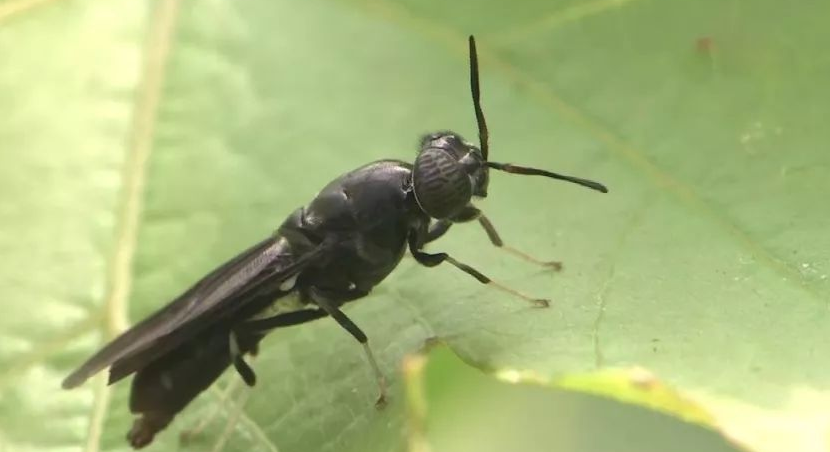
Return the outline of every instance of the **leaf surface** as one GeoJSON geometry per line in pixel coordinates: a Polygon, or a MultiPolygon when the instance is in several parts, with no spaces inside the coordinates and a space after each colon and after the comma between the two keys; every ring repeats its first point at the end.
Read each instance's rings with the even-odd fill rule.
{"type": "MultiPolygon", "coordinates": [[[[418,133],[452,128],[472,139],[476,136],[467,85],[466,34],[476,33],[481,53],[483,102],[491,133],[491,158],[597,179],[611,187],[608,196],[551,181],[493,173],[488,199],[480,204],[508,244],[542,258],[563,260],[565,271],[552,275],[492,247],[475,225],[460,225],[434,245],[511,287],[555,301],[549,310],[533,309],[450,268],[422,269],[409,259],[367,299],[348,307],[347,313],[367,332],[387,374],[394,376],[403,356],[437,336],[468,363],[515,381],[534,380],[644,404],[714,428],[757,450],[825,451],[830,423],[830,380],[824,360],[829,342],[828,211],[827,95],[822,88],[830,73],[823,37],[829,6],[817,3],[791,8],[778,2],[543,1],[514,3],[254,0],[245,3],[216,0],[138,2],[85,0],[44,2],[0,1],[0,101],[7,116],[0,126],[0,191],[3,195],[0,286],[7,310],[0,322],[1,441],[13,450],[122,450],[130,416],[126,407],[127,384],[106,390],[100,379],[70,393],[59,390],[60,379],[107,338],[163,304],[213,267],[269,232],[331,179],[366,162],[382,158],[414,159],[418,133]]],[[[394,402],[384,413],[373,410],[374,386],[357,344],[331,321],[320,321],[270,335],[255,365],[260,378],[229,436],[222,429],[235,410],[223,400],[223,384],[205,394],[158,440],[157,451],[173,447],[179,432],[220,408],[200,440],[211,447],[222,437],[225,450],[390,450],[403,448],[404,412],[399,380],[393,377],[394,402]]]]}

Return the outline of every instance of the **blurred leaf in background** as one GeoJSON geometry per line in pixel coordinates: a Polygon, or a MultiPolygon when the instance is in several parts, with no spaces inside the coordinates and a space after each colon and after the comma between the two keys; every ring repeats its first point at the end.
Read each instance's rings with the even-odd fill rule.
{"type": "Polygon", "coordinates": [[[106,340],[160,306],[223,260],[272,231],[290,211],[306,202],[331,178],[379,157],[413,160],[418,134],[448,128],[473,138],[476,134],[467,83],[466,34],[476,34],[481,52],[483,99],[492,138],[491,158],[595,178],[612,188],[608,196],[544,180],[494,174],[484,209],[511,246],[566,263],[562,274],[549,274],[493,249],[475,226],[459,226],[430,249],[444,250],[523,291],[555,300],[550,310],[535,310],[480,286],[451,268],[424,269],[407,260],[371,297],[348,308],[348,313],[369,335],[393,384],[393,403],[382,413],[373,409],[373,382],[356,343],[330,320],[272,333],[254,364],[261,379],[239,412],[239,396],[225,394],[234,374],[198,399],[155,443],[153,451],[177,448],[178,432],[207,421],[206,431],[189,446],[194,450],[330,451],[405,450],[406,400],[398,370],[404,357],[435,336],[466,363],[514,381],[535,381],[537,385],[515,389],[463,371],[443,354],[426,366],[427,428],[434,450],[478,450],[523,436],[542,450],[614,450],[630,432],[655,432],[632,445],[639,450],[664,450],[674,439],[709,450],[729,448],[707,428],[752,451],[822,451],[830,448],[828,264],[828,103],[827,2],[728,1],[582,0],[504,2],[355,0],[189,0],[0,0],[0,289],[0,448],[11,451],[126,450],[128,384],[105,388],[103,376],[70,393],[59,388],[64,375],[106,340]],[[599,394],[654,408],[705,429],[632,407],[549,389],[556,386],[599,394]],[[533,422],[511,422],[499,433],[480,416],[491,412],[503,419],[551,417],[549,433],[533,422]],[[597,442],[601,424],[609,442],[597,442]]]}
{"type": "Polygon", "coordinates": [[[530,385],[514,385],[497,382],[466,366],[444,348],[432,353],[424,371],[427,405],[426,439],[435,452],[492,452],[509,450],[526,451],[603,451],[626,452],[655,451],[690,452],[731,452],[736,451],[714,432],[689,424],[678,422],[670,417],[609,400],[587,396],[583,394],[530,385]]]}

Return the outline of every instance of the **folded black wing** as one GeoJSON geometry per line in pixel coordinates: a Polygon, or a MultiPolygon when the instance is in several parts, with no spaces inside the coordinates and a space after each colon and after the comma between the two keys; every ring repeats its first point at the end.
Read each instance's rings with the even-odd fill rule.
{"type": "Polygon", "coordinates": [[[78,386],[90,377],[107,367],[113,365],[110,381],[112,383],[137,370],[135,363],[163,353],[176,347],[212,325],[228,320],[255,300],[261,299],[263,291],[279,293],[279,286],[325,254],[326,242],[306,252],[297,252],[284,237],[274,236],[260,242],[218,267],[166,306],[123,333],[105,346],[65,379],[61,385],[66,389],[78,386]],[[121,367],[116,373],[114,367],[121,367]]]}

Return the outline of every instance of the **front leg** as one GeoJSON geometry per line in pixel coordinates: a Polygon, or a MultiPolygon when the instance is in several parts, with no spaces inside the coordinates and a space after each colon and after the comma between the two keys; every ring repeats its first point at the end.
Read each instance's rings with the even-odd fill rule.
{"type": "Polygon", "coordinates": [[[500,237],[495,228],[488,218],[481,213],[478,217],[479,223],[488,235],[488,237],[493,245],[511,254],[527,261],[559,272],[562,268],[562,263],[558,261],[543,261],[517,249],[504,244],[503,240],[500,237]]]}
{"type": "Polygon", "coordinates": [[[455,217],[451,220],[444,219],[436,221],[430,225],[424,241],[424,243],[429,243],[443,236],[450,228],[454,222],[464,222],[476,219],[485,231],[489,239],[493,245],[511,254],[529,262],[557,271],[562,270],[562,263],[557,261],[543,261],[517,249],[507,245],[505,245],[494,226],[486,216],[478,209],[472,205],[468,205],[455,217]]]}
{"type": "Polygon", "coordinates": [[[490,286],[502,291],[521,298],[539,307],[548,307],[550,302],[546,299],[534,298],[494,281],[476,269],[453,258],[446,253],[426,253],[421,249],[427,237],[428,233],[424,228],[419,228],[412,231],[409,237],[409,249],[416,261],[425,266],[429,267],[433,267],[445,262],[447,262],[476,279],[483,284],[490,286]]]}

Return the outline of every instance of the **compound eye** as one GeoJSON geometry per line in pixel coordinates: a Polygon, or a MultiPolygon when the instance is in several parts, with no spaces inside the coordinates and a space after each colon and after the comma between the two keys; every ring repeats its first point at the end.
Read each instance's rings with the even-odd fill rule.
{"type": "Polygon", "coordinates": [[[420,153],[415,162],[413,173],[413,185],[416,198],[422,209],[433,218],[441,219],[450,217],[469,203],[472,196],[472,189],[470,179],[465,170],[458,160],[449,153],[444,150],[436,148],[428,148],[420,153]]]}

